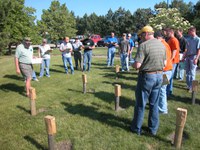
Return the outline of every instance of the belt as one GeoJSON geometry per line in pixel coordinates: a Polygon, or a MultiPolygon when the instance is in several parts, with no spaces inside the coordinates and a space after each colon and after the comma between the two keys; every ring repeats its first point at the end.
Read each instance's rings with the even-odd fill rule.
{"type": "Polygon", "coordinates": [[[159,74],[164,72],[162,71],[150,71],[146,72],[142,71],[139,73],[146,74],[159,74]]]}

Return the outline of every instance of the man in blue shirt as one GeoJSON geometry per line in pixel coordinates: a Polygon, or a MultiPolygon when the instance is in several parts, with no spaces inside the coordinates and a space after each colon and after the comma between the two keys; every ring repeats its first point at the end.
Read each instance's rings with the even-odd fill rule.
{"type": "Polygon", "coordinates": [[[111,37],[108,38],[107,41],[108,50],[107,55],[107,67],[113,66],[114,64],[114,59],[116,48],[117,44],[118,46],[118,41],[116,37],[115,36],[114,32],[111,32],[111,37]]]}
{"type": "Polygon", "coordinates": [[[186,79],[187,87],[190,93],[192,92],[192,81],[195,80],[196,74],[197,63],[200,55],[200,39],[196,34],[196,28],[194,27],[190,27],[188,31],[189,36],[188,37],[186,40],[187,40],[188,45],[187,50],[185,54],[185,56],[183,56],[183,59],[186,58],[186,79]]]}

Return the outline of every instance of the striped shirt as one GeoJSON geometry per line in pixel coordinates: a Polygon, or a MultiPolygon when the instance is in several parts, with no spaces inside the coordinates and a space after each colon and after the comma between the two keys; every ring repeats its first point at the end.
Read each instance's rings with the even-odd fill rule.
{"type": "Polygon", "coordinates": [[[141,63],[141,67],[140,67],[139,71],[144,72],[158,71],[163,70],[164,64],[165,59],[166,61],[166,51],[165,47],[162,43],[162,42],[156,39],[151,39],[146,41],[142,43],[141,43],[138,49],[136,54],[135,61],[141,63]]]}

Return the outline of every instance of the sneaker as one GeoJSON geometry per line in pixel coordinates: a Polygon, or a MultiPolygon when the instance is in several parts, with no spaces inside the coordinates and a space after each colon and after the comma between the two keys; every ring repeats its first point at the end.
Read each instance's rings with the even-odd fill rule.
{"type": "Polygon", "coordinates": [[[189,89],[188,92],[191,93],[192,93],[192,89],[189,89]]]}
{"type": "Polygon", "coordinates": [[[50,78],[50,75],[45,76],[49,78],[50,78]]]}
{"type": "Polygon", "coordinates": [[[33,81],[35,81],[39,82],[40,81],[36,78],[37,79],[33,79],[33,81]]]}

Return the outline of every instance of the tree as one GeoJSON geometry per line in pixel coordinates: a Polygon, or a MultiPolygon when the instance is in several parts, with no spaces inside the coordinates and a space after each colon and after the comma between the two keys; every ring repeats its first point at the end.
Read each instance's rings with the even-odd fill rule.
{"type": "Polygon", "coordinates": [[[35,11],[36,10],[30,7],[25,7],[24,4],[24,0],[1,0],[0,3],[0,17],[1,15],[0,22],[0,49],[4,49],[7,45],[9,48],[9,54],[11,54],[12,53],[11,48],[12,45],[16,45],[17,44],[26,36],[34,37],[32,36],[35,35],[36,35],[36,28],[34,22],[35,18],[33,15],[35,11]]]}
{"type": "Polygon", "coordinates": [[[180,12],[175,8],[170,8],[168,9],[164,8],[160,8],[156,10],[156,13],[154,17],[149,18],[149,24],[156,30],[161,30],[167,27],[173,28],[176,29],[180,28],[184,30],[185,31],[187,30],[190,25],[190,24],[187,20],[182,17],[181,16],[180,12]]]}
{"type": "Polygon", "coordinates": [[[43,10],[43,13],[41,17],[42,18],[41,21],[37,21],[40,32],[40,33],[44,38],[48,34],[49,37],[52,42],[56,44],[58,40],[62,39],[66,36],[67,36],[71,37],[75,35],[77,31],[76,28],[76,24],[75,19],[73,13],[70,13],[67,8],[66,5],[67,4],[62,4],[62,6],[58,0],[53,0],[55,1],[52,1],[50,8],[46,10],[43,10]]]}
{"type": "Polygon", "coordinates": [[[135,30],[137,31],[143,27],[144,26],[148,24],[149,22],[149,18],[153,17],[153,15],[154,15],[152,10],[149,8],[147,9],[138,9],[134,12],[133,16],[135,21],[138,21],[136,22],[135,23],[135,30]]]}

